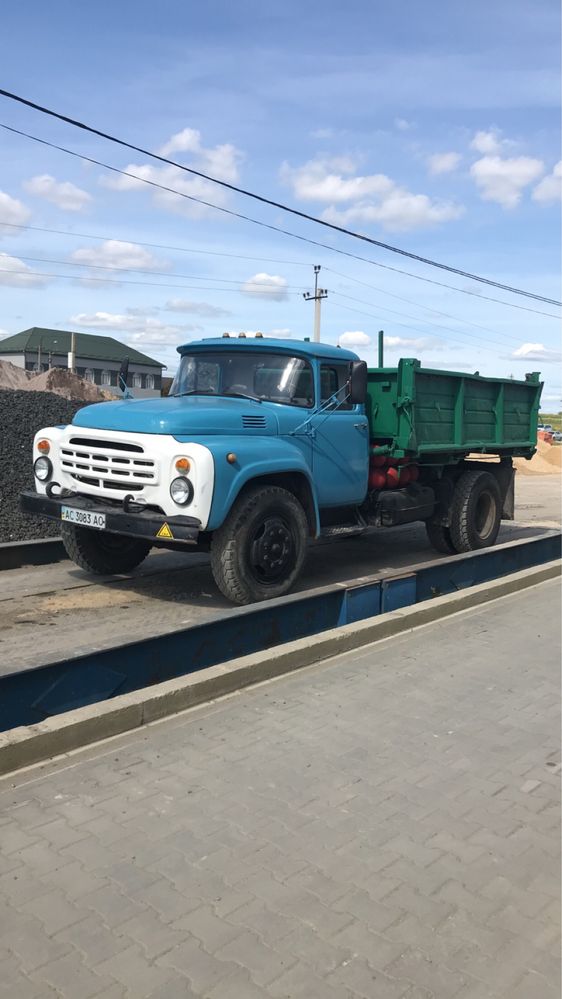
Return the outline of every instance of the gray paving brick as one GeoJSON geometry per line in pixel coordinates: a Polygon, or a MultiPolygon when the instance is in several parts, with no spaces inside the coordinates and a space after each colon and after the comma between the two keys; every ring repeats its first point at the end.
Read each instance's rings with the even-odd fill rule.
{"type": "MultiPolygon", "coordinates": [[[[550,773],[545,761],[559,762],[557,639],[536,649],[537,605],[523,594],[401,638],[366,649],[200,709],[76,756],[70,766],[57,764],[0,784],[0,843],[6,830],[8,850],[0,859],[0,992],[12,999],[138,999],[148,993],[155,999],[490,999],[546,999],[559,994],[559,775],[550,773]]],[[[540,628],[555,618],[545,614],[542,596],[540,628]]]]}
{"type": "Polygon", "coordinates": [[[185,975],[189,980],[192,990],[197,994],[201,993],[205,994],[218,984],[230,976],[238,974],[239,968],[234,962],[207,954],[194,938],[189,938],[158,959],[156,963],[160,966],[167,969],[171,968],[185,975]]]}
{"type": "Polygon", "coordinates": [[[61,958],[44,965],[37,971],[31,973],[30,978],[40,985],[46,984],[54,989],[63,996],[68,997],[78,996],[82,999],[89,999],[100,994],[105,989],[109,989],[115,985],[115,981],[86,967],[77,954],[68,954],[61,958]]]}
{"type": "Polygon", "coordinates": [[[139,999],[146,996],[151,996],[154,989],[163,987],[170,978],[177,977],[170,974],[169,969],[149,962],[144,956],[140,947],[133,945],[99,963],[95,968],[96,973],[105,976],[109,976],[123,985],[131,994],[139,999]]]}

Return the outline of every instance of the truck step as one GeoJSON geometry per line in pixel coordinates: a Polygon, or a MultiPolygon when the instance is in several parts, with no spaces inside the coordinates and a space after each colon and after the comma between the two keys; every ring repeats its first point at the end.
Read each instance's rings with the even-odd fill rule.
{"type": "Polygon", "coordinates": [[[321,530],[321,538],[334,538],[348,536],[358,536],[365,532],[367,525],[355,523],[356,524],[344,525],[338,525],[326,527],[321,530]]]}

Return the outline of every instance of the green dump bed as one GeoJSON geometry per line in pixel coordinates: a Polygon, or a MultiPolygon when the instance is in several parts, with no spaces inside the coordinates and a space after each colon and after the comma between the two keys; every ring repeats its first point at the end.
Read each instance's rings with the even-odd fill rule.
{"type": "Polygon", "coordinates": [[[476,452],[531,457],[536,447],[538,414],[542,384],[537,373],[527,374],[524,381],[507,378],[488,378],[479,375],[423,368],[417,359],[402,359],[396,368],[369,369],[367,408],[372,443],[382,447],[389,447],[396,456],[417,454],[420,458],[447,454],[452,461],[463,453],[476,452]]]}

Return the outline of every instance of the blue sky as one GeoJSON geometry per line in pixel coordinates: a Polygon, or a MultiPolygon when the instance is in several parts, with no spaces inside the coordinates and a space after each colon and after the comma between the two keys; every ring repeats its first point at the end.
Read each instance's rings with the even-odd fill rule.
{"type": "MultiPolygon", "coordinates": [[[[434,259],[557,299],[560,295],[559,4],[553,0],[476,0],[471,5],[409,2],[391,5],[362,2],[266,5],[252,1],[193,3],[41,3],[34,1],[4,11],[0,58],[2,86],[209,173],[434,259]]],[[[5,335],[33,325],[106,333],[124,339],[174,368],[176,343],[229,330],[284,331],[296,340],[312,332],[312,308],[301,296],[312,285],[312,264],[322,264],[321,284],[330,291],[323,305],[322,339],[354,345],[361,355],[374,361],[377,329],[387,332],[387,360],[418,355],[426,364],[522,377],[527,370],[542,370],[546,381],[544,408],[561,408],[559,323],[552,318],[512,308],[418,280],[422,277],[556,315],[558,310],[447,275],[252,202],[0,99],[0,121],[172,187],[334,247],[324,250],[149,188],[4,131],[0,133],[0,222],[67,231],[66,236],[0,226],[0,329],[5,335]],[[341,256],[333,249],[348,250],[411,273],[403,274],[341,256]]]]}

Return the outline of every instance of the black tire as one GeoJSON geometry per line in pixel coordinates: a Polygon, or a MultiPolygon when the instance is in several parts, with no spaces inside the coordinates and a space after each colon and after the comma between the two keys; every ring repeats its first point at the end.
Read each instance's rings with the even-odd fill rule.
{"type": "Polygon", "coordinates": [[[450,529],[447,526],[427,521],[425,523],[428,538],[434,549],[443,554],[452,554],[456,553],[456,549],[453,544],[451,537],[450,529]]]}
{"type": "Polygon", "coordinates": [[[249,489],[237,500],[224,523],[213,535],[211,546],[211,568],[216,584],[226,598],[239,605],[275,598],[289,591],[300,573],[306,552],[308,528],[306,516],[301,505],[291,492],[276,486],[258,486],[249,489]]]}
{"type": "Polygon", "coordinates": [[[140,564],[152,548],[148,541],[82,527],[67,523],[61,523],[61,535],[65,549],[70,559],[88,573],[105,575],[127,573],[140,564]]]}
{"type": "Polygon", "coordinates": [[[496,478],[486,471],[475,470],[464,472],[457,482],[453,495],[450,532],[453,544],[457,552],[467,552],[491,546],[495,543],[500,525],[503,502],[500,488],[496,478]]]}

